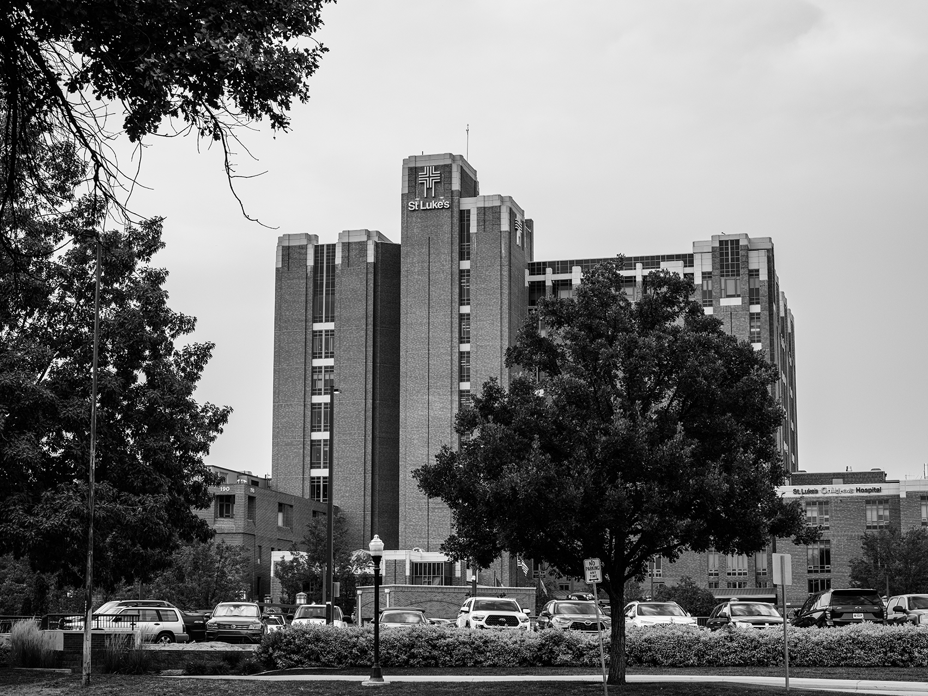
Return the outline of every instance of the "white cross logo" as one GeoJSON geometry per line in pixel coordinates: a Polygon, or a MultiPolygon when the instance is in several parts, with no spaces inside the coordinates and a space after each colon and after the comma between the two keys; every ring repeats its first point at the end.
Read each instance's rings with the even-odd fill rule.
{"type": "Polygon", "coordinates": [[[423,195],[427,195],[428,190],[431,189],[431,194],[434,198],[435,194],[434,185],[441,180],[441,175],[434,166],[425,166],[418,176],[418,182],[424,186],[423,195]]]}

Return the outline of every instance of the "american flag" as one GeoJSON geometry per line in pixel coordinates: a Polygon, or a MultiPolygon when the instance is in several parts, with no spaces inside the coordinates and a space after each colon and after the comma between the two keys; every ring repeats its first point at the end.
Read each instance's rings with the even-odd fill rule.
{"type": "Polygon", "coordinates": [[[425,166],[418,176],[418,182],[424,185],[423,195],[427,195],[428,190],[431,189],[431,196],[435,195],[434,187],[435,183],[441,181],[441,175],[434,166],[425,166]]]}
{"type": "Polygon", "coordinates": [[[517,559],[517,562],[520,568],[527,577],[529,570],[528,566],[523,559],[520,555],[517,559]]]}

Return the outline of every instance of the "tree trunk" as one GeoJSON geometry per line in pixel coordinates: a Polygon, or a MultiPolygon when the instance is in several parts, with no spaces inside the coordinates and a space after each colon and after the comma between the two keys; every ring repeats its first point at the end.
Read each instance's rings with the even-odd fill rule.
{"type": "Polygon", "coordinates": [[[623,585],[619,585],[620,594],[616,594],[614,588],[615,583],[610,583],[608,588],[611,610],[611,634],[609,670],[607,684],[625,684],[627,667],[625,645],[626,633],[625,626],[623,585]]]}

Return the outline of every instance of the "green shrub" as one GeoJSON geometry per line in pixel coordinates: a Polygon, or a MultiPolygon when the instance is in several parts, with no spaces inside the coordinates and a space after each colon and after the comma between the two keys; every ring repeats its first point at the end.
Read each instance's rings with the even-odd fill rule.
{"type": "Polygon", "coordinates": [[[55,648],[55,639],[52,634],[41,631],[37,623],[31,620],[23,620],[13,624],[10,637],[11,644],[9,661],[12,667],[57,667],[58,657],[55,648]]]}
{"type": "MultiPolygon", "coordinates": [[[[582,666],[595,668],[599,666],[599,648],[597,635],[551,630],[536,633],[456,630],[433,627],[414,629],[394,629],[381,631],[380,663],[384,667],[582,666]]],[[[746,630],[728,629],[712,632],[685,626],[661,626],[627,629],[626,652],[629,666],[724,667],[779,666],[783,661],[783,638],[781,630],[746,630]]],[[[872,666],[928,667],[928,630],[909,625],[899,626],[864,624],[837,629],[789,628],[790,664],[815,667],[872,666]]],[[[321,667],[347,668],[369,666],[373,659],[373,628],[328,629],[322,625],[296,628],[267,635],[255,655],[255,660],[266,669],[321,667]]],[[[604,647],[608,663],[609,637],[604,635],[604,647]]]]}
{"type": "Polygon", "coordinates": [[[104,673],[127,674],[145,674],[152,671],[152,658],[150,653],[144,650],[141,644],[136,642],[136,636],[132,634],[117,633],[105,636],[104,648],[100,668],[104,673]]]}

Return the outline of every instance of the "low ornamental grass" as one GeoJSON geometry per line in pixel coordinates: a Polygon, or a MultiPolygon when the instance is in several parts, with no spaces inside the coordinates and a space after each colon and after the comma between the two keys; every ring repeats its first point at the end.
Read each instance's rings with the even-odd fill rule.
{"type": "MultiPolygon", "coordinates": [[[[465,667],[554,666],[599,667],[598,635],[552,630],[537,633],[484,631],[424,627],[415,629],[381,630],[380,661],[383,667],[465,667]]],[[[783,636],[781,630],[723,630],[712,632],[681,626],[655,627],[627,629],[626,652],[629,667],[771,667],[783,664],[783,636]]],[[[862,624],[837,629],[789,628],[790,663],[798,667],[928,667],[928,630],[909,625],[893,626],[862,624]]],[[[345,668],[370,666],[373,653],[373,629],[369,627],[329,628],[322,626],[308,626],[267,634],[254,657],[267,669],[309,668],[314,667],[345,668]]],[[[604,635],[606,660],[609,654],[609,637],[604,635]]]]}
{"type": "Polygon", "coordinates": [[[153,662],[150,652],[144,650],[137,634],[127,633],[116,633],[105,637],[103,654],[100,668],[104,673],[125,674],[145,674],[153,670],[153,662]]]}
{"type": "Polygon", "coordinates": [[[51,633],[43,632],[35,621],[26,620],[15,622],[11,628],[10,637],[10,650],[9,661],[11,666],[16,667],[39,668],[50,668],[57,667],[58,657],[55,648],[55,638],[51,633]]]}

